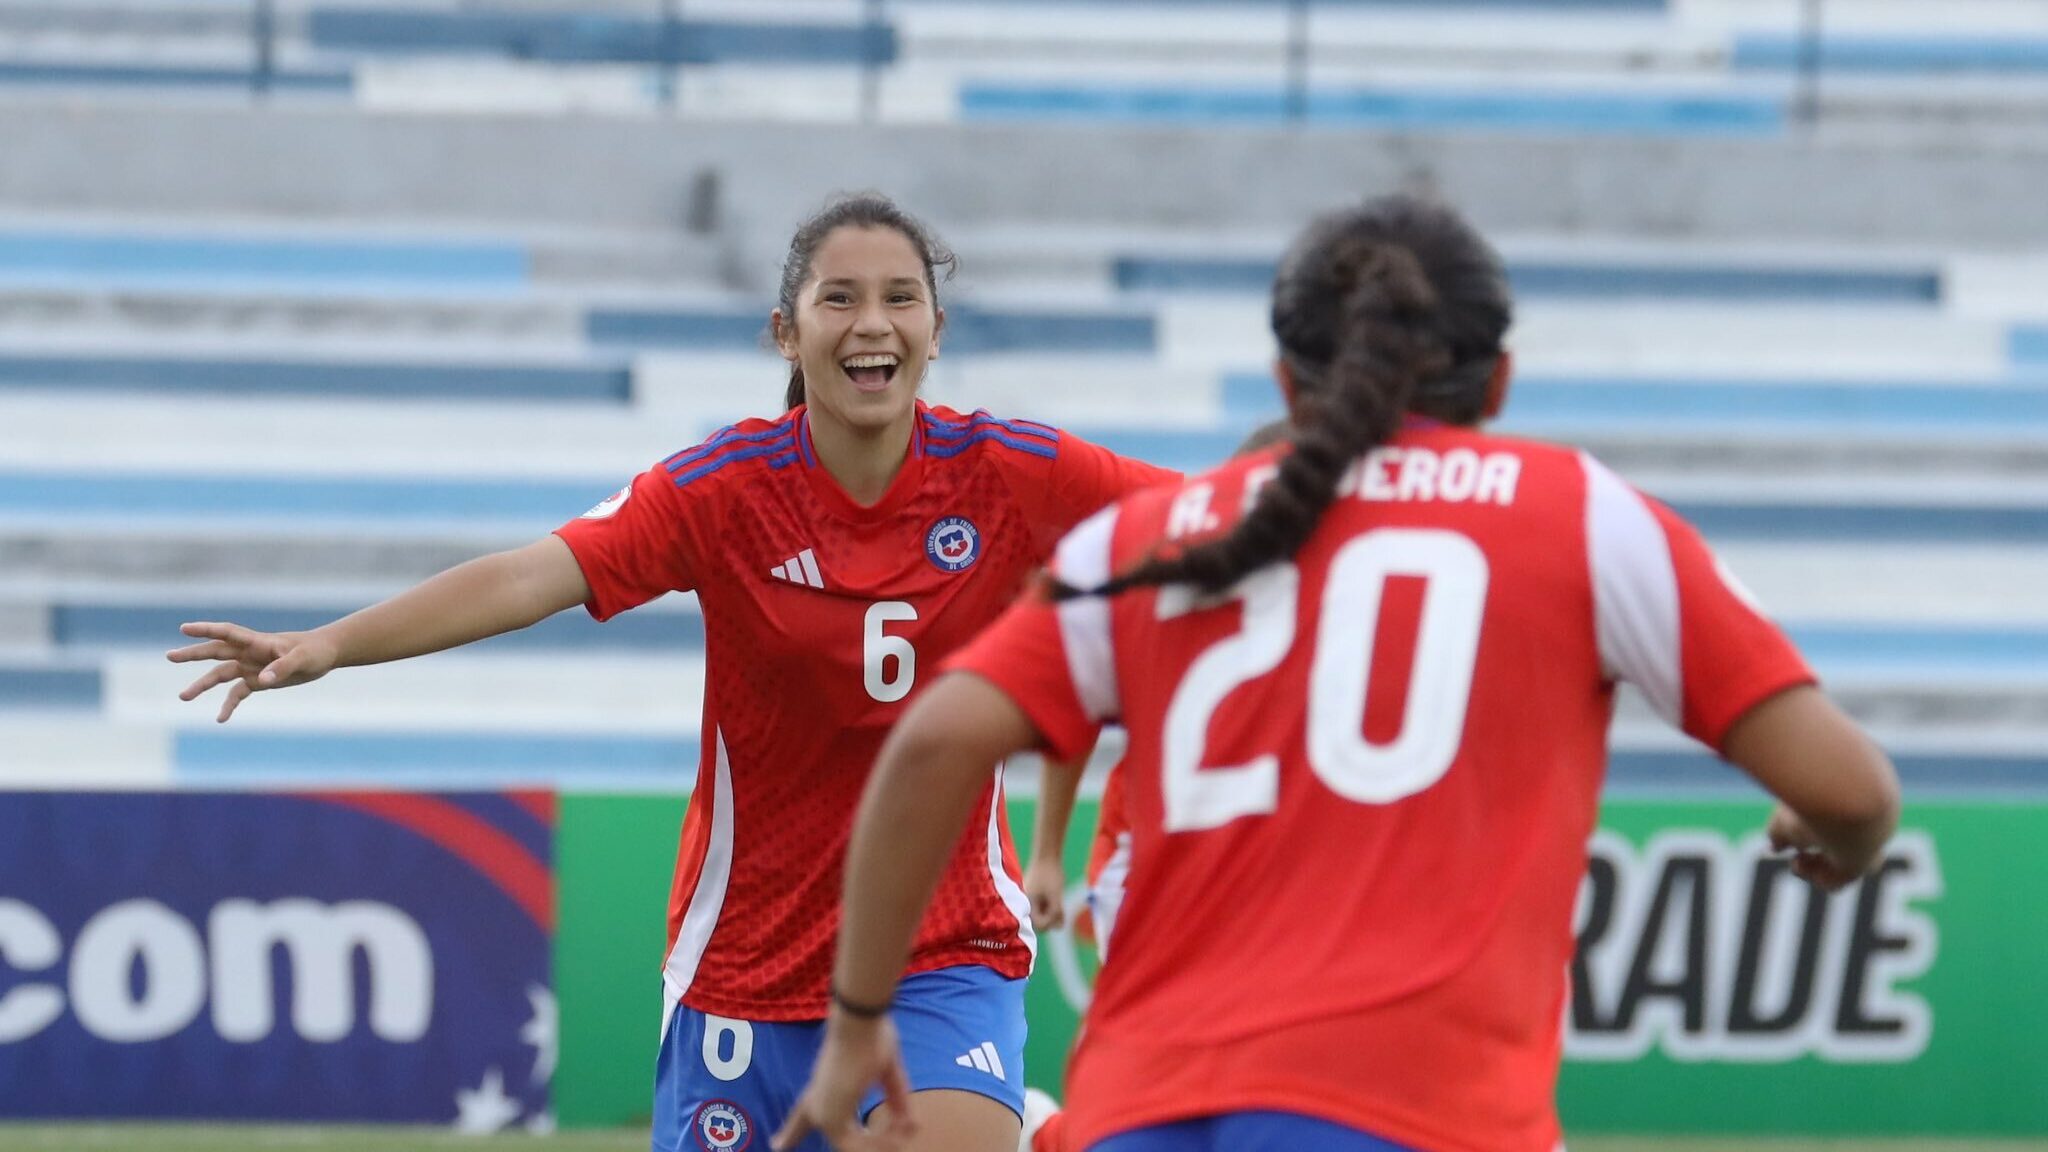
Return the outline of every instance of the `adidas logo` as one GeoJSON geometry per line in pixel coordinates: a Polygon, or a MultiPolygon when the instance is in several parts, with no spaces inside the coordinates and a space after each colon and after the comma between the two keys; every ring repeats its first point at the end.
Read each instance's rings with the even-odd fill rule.
{"type": "Polygon", "coordinates": [[[802,584],[821,589],[825,587],[812,549],[807,548],[783,564],[770,570],[770,576],[776,579],[802,584]]]}
{"type": "Polygon", "coordinates": [[[997,1050],[992,1042],[985,1041],[980,1045],[966,1054],[957,1057],[955,1063],[960,1066],[975,1068],[995,1076],[999,1079],[1006,1079],[1004,1067],[997,1050]]]}

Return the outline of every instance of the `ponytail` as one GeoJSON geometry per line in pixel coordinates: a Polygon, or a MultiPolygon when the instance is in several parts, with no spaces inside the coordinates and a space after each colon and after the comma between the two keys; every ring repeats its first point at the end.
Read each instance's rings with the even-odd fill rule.
{"type": "Polygon", "coordinates": [[[1419,378],[1441,373],[1450,361],[1436,332],[1437,297],[1417,258],[1406,247],[1366,234],[1325,236],[1313,227],[1283,265],[1275,289],[1274,326],[1296,385],[1288,450],[1280,459],[1276,476],[1261,489],[1254,506],[1226,535],[1183,548],[1162,550],[1097,589],[1082,590],[1054,581],[1054,599],[1115,594],[1138,587],[1187,583],[1207,594],[1221,593],[1261,566],[1292,558],[1316,527],[1352,462],[1394,436],[1419,378]],[[1335,332],[1293,332],[1299,319],[1322,314],[1335,332]],[[1328,359],[1313,355],[1329,346],[1328,359]],[[1302,298],[1320,292],[1320,302],[1302,298]]]}

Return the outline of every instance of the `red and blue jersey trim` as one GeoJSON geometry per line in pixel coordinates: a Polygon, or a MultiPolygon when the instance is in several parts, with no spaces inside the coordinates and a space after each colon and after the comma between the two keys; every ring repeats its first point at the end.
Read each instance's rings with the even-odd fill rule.
{"type": "Polygon", "coordinates": [[[920,413],[922,427],[926,437],[926,454],[935,458],[950,458],[982,442],[993,442],[1013,450],[1048,459],[1056,458],[1060,433],[1051,427],[1024,420],[1000,420],[980,410],[960,421],[945,420],[926,410],[920,413]]]}
{"type": "Polygon", "coordinates": [[[731,464],[764,457],[769,468],[780,469],[796,461],[800,454],[797,426],[794,421],[751,432],[742,432],[738,425],[727,426],[715,433],[702,444],[675,454],[662,463],[678,488],[731,464]]]}
{"type": "MultiPolygon", "coordinates": [[[[808,411],[806,407],[797,417],[797,446],[800,458],[807,468],[815,468],[819,464],[808,421],[808,411]]],[[[913,457],[925,456],[925,441],[924,420],[913,423],[909,455],[913,457]]]]}
{"type": "Polygon", "coordinates": [[[808,408],[797,417],[797,444],[802,461],[806,468],[815,468],[818,462],[811,439],[808,421],[808,408]]]}

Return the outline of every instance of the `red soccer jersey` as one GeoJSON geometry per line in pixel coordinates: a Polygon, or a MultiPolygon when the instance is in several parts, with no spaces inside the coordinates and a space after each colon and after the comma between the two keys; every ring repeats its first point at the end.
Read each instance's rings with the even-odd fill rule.
{"type": "MultiPolygon", "coordinates": [[[[1360,464],[1294,561],[1257,570],[1229,596],[1201,603],[1184,586],[1057,604],[1029,598],[951,663],[993,681],[1029,712],[1054,756],[1074,756],[1099,722],[1119,718],[1131,734],[1123,772],[1134,844],[1127,900],[1070,1075],[1071,1131],[1079,1147],[1131,1128],[1218,1112],[1271,1109],[1314,1115],[1434,1152],[1550,1152],[1559,1139],[1553,1100],[1576,895],[1593,826],[1616,680],[1633,682],[1668,721],[1715,748],[1745,710],[1812,675],[1781,632],[1750,605],[1691,528],[1585,455],[1562,448],[1428,424],[1410,427],[1360,464]]],[[[1182,486],[1136,496],[1086,522],[1059,545],[1056,570],[1068,583],[1092,587],[1161,543],[1226,530],[1273,469],[1271,453],[1236,461],[1182,486]]]]}
{"type": "Polygon", "coordinates": [[[1098,806],[1098,816],[1085,873],[1087,901],[1076,915],[1073,928],[1076,936],[1094,940],[1100,957],[1105,959],[1125,890],[1132,840],[1124,796],[1126,775],[1120,763],[1110,768],[1098,806]]]}
{"type": "MultiPolygon", "coordinates": [[[[706,680],[698,779],[684,822],[670,907],[665,980],[669,995],[704,1013],[771,1022],[824,1016],[851,816],[883,739],[911,693],[949,654],[997,616],[1065,530],[1122,493],[1179,477],[1036,424],[919,405],[909,456],[886,495],[870,508],[852,502],[817,462],[801,407],[778,419],[746,421],[660,463],[587,515],[560,528],[591,588],[590,612],[602,620],[673,590],[697,590],[706,624],[706,680]]],[[[999,773],[962,836],[915,945],[912,971],[975,962],[1016,977],[1028,972],[1035,943],[1003,810],[999,773]]]]}

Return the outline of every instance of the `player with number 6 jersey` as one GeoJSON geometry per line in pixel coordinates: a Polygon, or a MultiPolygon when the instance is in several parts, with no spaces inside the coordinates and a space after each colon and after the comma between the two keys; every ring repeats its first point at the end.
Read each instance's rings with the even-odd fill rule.
{"type": "MultiPolygon", "coordinates": [[[[806,409],[737,425],[654,466],[612,501],[559,529],[591,585],[590,612],[601,620],[672,590],[697,591],[706,624],[706,682],[698,779],[682,838],[670,909],[665,977],[671,997],[707,1013],[770,1022],[824,1016],[848,819],[884,737],[914,685],[1010,603],[1065,528],[1123,492],[1167,475],[1041,425],[918,404],[908,459],[882,500],[865,507],[851,500],[817,464],[806,409]]],[[[957,846],[909,967],[914,971],[976,963],[1016,978],[1028,973],[1034,941],[1001,808],[1000,785],[991,781],[957,846]]]]}
{"type": "MultiPolygon", "coordinates": [[[[651,1145],[656,1152],[745,1149],[783,1123],[821,1039],[849,818],[889,726],[946,657],[1002,611],[1073,523],[1125,493],[1179,477],[1038,424],[928,406],[917,395],[944,328],[937,273],[953,259],[919,223],[880,195],[840,197],[795,232],[769,327],[792,372],[781,418],[741,422],[661,461],[587,513],[531,545],[465,562],[383,602],[306,633],[262,633],[223,621],[184,626],[200,642],[169,654],[173,661],[215,661],[182,697],[228,685],[221,721],[252,693],[310,682],[335,668],[409,658],[515,630],[579,604],[601,620],[675,590],[697,592],[705,619],[706,661],[699,766],[681,837],[669,915],[651,1145]]],[[[914,1131],[910,1152],[1011,1152],[1023,1112],[1024,979],[1035,947],[996,772],[986,774],[976,808],[948,825],[951,866],[900,995],[870,1011],[897,1013],[910,1072],[864,1102],[879,1130],[914,1131]]]]}
{"type": "MultiPolygon", "coordinates": [[[[885,997],[945,845],[898,831],[911,810],[944,824],[994,762],[1020,746],[1071,758],[1109,720],[1126,726],[1125,799],[1132,838],[1126,899],[1070,1071],[1065,1145],[1102,1152],[1550,1152],[1561,1140],[1553,1099],[1572,946],[1572,912],[1594,823],[1617,684],[1634,684],[1663,719],[1748,770],[1782,802],[1769,830],[1809,881],[1838,888],[1872,868],[1898,818],[1891,764],[1818,689],[1805,662],[1682,520],[1580,451],[1482,432],[1506,395],[1508,295],[1498,256],[1449,208],[1411,197],[1389,197],[1319,219],[1290,250],[1274,283],[1273,324],[1293,430],[1289,444],[1103,510],[1061,541],[1049,584],[968,646],[890,736],[854,829],[836,985],[853,998],[885,997]]],[[[891,1072],[888,1035],[859,1020],[834,1020],[798,1117],[833,1132],[856,1083],[891,1072]]]]}

